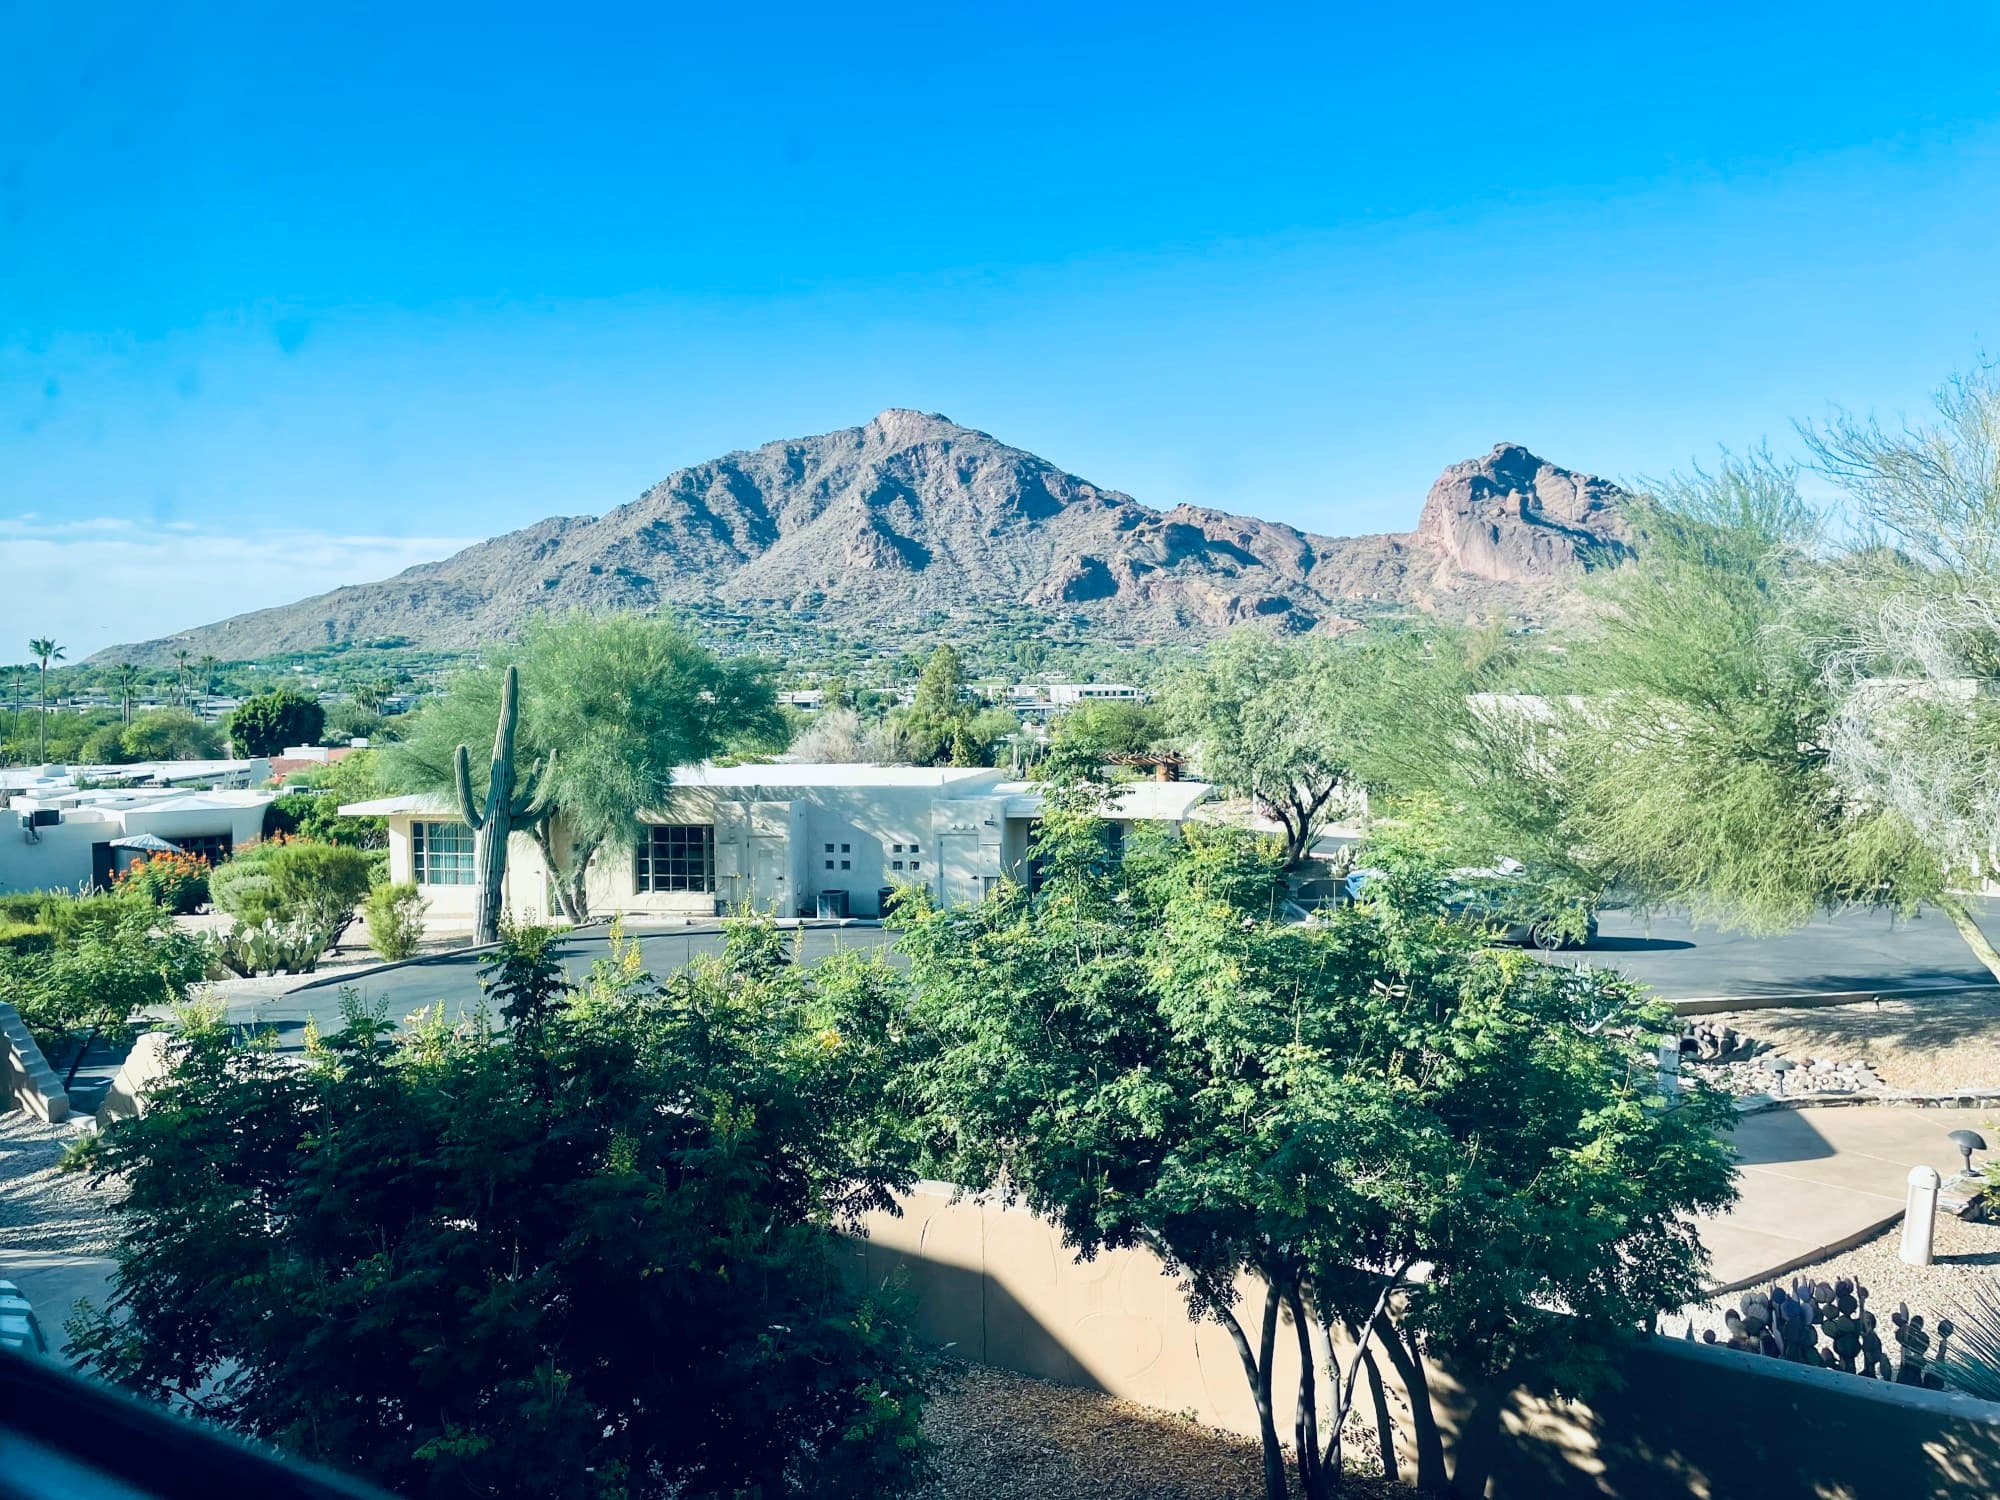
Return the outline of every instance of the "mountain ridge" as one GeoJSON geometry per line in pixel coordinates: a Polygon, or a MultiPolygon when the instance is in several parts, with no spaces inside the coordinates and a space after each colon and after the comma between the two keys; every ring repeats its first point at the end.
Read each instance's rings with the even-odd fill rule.
{"type": "Polygon", "coordinates": [[[1079,616],[1111,640],[1198,640],[1251,620],[1290,630],[1341,630],[1382,609],[1418,609],[1449,616],[1537,619],[1554,609],[1575,575],[1630,552],[1625,492],[1606,481],[1560,468],[1512,442],[1447,468],[1431,488],[1412,532],[1336,537],[1187,503],[1159,511],[938,414],[892,407],[860,426],[742,449],[673,472],[628,503],[596,516],[553,516],[394,575],[97,654],[92,661],[154,660],[179,647],[238,660],[393,636],[435,649],[468,649],[507,636],[537,609],[652,609],[709,602],[745,609],[809,611],[835,628],[863,629],[976,606],[1021,605],[1079,616]]]}

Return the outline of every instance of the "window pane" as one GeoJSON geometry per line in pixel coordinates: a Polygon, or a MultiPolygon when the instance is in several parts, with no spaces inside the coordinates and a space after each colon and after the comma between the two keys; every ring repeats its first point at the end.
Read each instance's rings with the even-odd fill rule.
{"type": "Polygon", "coordinates": [[[709,825],[661,825],[650,827],[636,852],[635,888],[642,893],[711,892],[715,889],[713,867],[713,828],[709,825]]]}

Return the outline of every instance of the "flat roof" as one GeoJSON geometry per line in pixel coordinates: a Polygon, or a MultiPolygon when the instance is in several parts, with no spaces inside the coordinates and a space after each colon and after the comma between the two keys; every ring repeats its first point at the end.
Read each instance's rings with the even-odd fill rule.
{"type": "Polygon", "coordinates": [[[784,786],[941,788],[964,783],[991,784],[1004,773],[988,768],[894,766],[871,763],[775,763],[729,766],[700,765],[676,770],[673,785],[680,787],[784,786]]]}

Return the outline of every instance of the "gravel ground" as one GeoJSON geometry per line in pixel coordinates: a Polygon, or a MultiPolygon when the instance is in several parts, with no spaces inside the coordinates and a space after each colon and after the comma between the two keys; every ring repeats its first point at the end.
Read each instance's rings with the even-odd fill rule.
{"type": "MultiPolygon", "coordinates": [[[[1926,1325],[1934,1325],[1940,1316],[1957,1316],[1971,1287],[1982,1282],[2000,1290],[2000,1224],[1967,1222],[1950,1215],[1939,1215],[1934,1236],[1934,1263],[1928,1267],[1905,1264],[1897,1256],[1902,1227],[1899,1223],[1846,1252],[1787,1274],[1780,1282],[1789,1290],[1794,1280],[1832,1281],[1854,1278],[1869,1290],[1868,1307],[1877,1315],[1892,1360],[1896,1349],[1888,1334],[1888,1317],[1901,1302],[1925,1317],[1926,1325]]],[[[1719,1340],[1726,1337],[1723,1324],[1724,1310],[1737,1305],[1739,1294],[1692,1310],[1696,1334],[1713,1327],[1719,1340]]],[[[1669,1319],[1661,1331],[1678,1337],[1688,1324],[1686,1314],[1669,1319]]]]}
{"type": "Polygon", "coordinates": [[[2000,988],[1818,1008],[1806,1007],[1732,1012],[1701,1018],[1736,1028],[1792,1057],[1831,1057],[1868,1063],[1890,1089],[1928,1091],[2000,1087],[2000,988]]]}
{"type": "Polygon", "coordinates": [[[0,1224],[5,1250],[69,1255],[109,1253],[115,1235],[106,1206],[108,1189],[92,1190],[83,1175],[59,1172],[56,1165],[64,1149],[84,1136],[74,1123],[48,1124],[22,1110],[0,1114],[0,1224]]]}
{"type": "MultiPolygon", "coordinates": [[[[984,1367],[958,1364],[949,1366],[946,1386],[931,1398],[925,1430],[937,1443],[938,1477],[921,1492],[923,1500],[1256,1500],[1262,1493],[1260,1448],[1257,1442],[1126,1401],[984,1367]]],[[[1359,1500],[1409,1500],[1412,1490],[1356,1474],[1342,1492],[1359,1500]]]]}

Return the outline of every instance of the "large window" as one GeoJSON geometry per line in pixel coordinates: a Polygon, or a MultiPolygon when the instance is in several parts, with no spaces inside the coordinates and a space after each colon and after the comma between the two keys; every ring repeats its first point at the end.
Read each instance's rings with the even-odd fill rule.
{"type": "Polygon", "coordinates": [[[658,825],[649,827],[636,852],[635,890],[640,893],[714,892],[714,831],[711,825],[658,825]]]}
{"type": "Polygon", "coordinates": [[[412,858],[415,881],[421,886],[474,885],[474,831],[465,824],[449,822],[417,822],[412,825],[412,858]]]}

